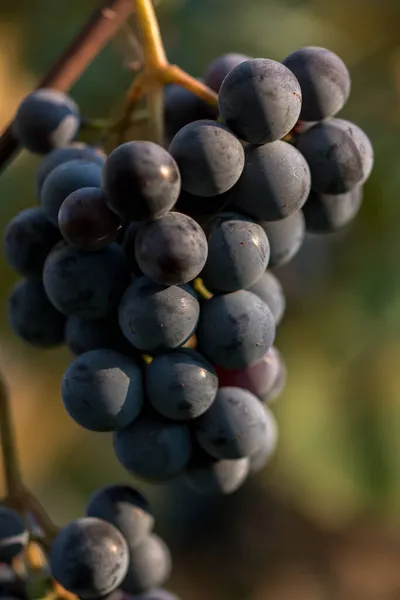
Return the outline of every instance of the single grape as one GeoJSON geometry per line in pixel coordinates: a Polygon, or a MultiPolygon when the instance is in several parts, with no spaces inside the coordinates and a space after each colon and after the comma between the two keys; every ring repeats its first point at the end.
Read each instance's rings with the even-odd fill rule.
{"type": "Polygon", "coordinates": [[[141,275],[143,274],[137,262],[135,254],[135,250],[136,238],[139,231],[142,225],[142,222],[131,222],[126,229],[122,241],[121,245],[123,249],[131,272],[136,275],[141,275]]]}
{"type": "Polygon", "coordinates": [[[48,219],[56,226],[58,226],[58,213],[65,199],[73,192],[81,188],[92,187],[100,188],[102,168],[101,165],[87,160],[75,159],[60,164],[50,172],[42,187],[40,199],[43,210],[48,219]]]}
{"type": "Polygon", "coordinates": [[[269,59],[257,58],[243,62],[230,71],[222,83],[219,95],[219,110],[223,123],[241,139],[255,145],[260,145],[279,140],[289,133],[296,123],[300,114],[302,99],[300,86],[296,78],[290,70],[280,63],[269,59]]]}
{"type": "Polygon", "coordinates": [[[265,404],[269,404],[275,401],[281,394],[286,385],[287,381],[287,370],[286,365],[282,356],[280,352],[276,350],[277,357],[278,361],[278,368],[276,376],[272,385],[268,392],[263,395],[262,400],[265,404]]]}
{"type": "Polygon", "coordinates": [[[207,494],[230,494],[237,490],[244,482],[249,472],[249,460],[247,457],[235,460],[222,459],[218,460],[212,457],[200,448],[195,455],[190,461],[185,471],[185,480],[187,484],[197,492],[207,494]]]}
{"type": "Polygon", "coordinates": [[[59,165],[66,162],[77,159],[94,162],[102,167],[103,167],[106,156],[101,149],[88,145],[82,142],[74,142],[69,145],[61,148],[57,148],[53,150],[42,159],[37,169],[36,176],[36,191],[39,198],[44,183],[49,174],[59,165]]]}
{"type": "Polygon", "coordinates": [[[26,96],[19,106],[14,122],[13,131],[22,146],[31,152],[41,154],[45,154],[56,148],[64,146],[73,139],[78,131],[80,125],[79,108],[72,99],[61,91],[47,88],[43,88],[35,91],[26,96]]]}
{"type": "Polygon", "coordinates": [[[294,146],[282,141],[275,142],[258,147],[246,147],[246,161],[242,176],[237,184],[228,194],[235,205],[253,218],[259,220],[273,221],[283,219],[298,211],[306,201],[311,187],[311,179],[310,170],[306,161],[300,152],[294,146]]]}
{"type": "Polygon", "coordinates": [[[139,416],[143,402],[143,394],[142,375],[140,367],[133,359],[113,350],[105,349],[99,349],[90,351],[79,356],[69,365],[62,379],[61,393],[64,406],[71,417],[80,425],[86,429],[93,431],[111,431],[125,427],[131,423],[139,416]]]}
{"type": "Polygon", "coordinates": [[[101,189],[94,187],[84,187],[73,192],[65,199],[60,208],[58,215],[58,223],[61,233],[66,241],[72,246],[81,250],[89,251],[98,250],[108,245],[117,239],[118,233],[122,227],[122,223],[118,216],[110,210],[106,204],[101,189]]]}
{"type": "Polygon", "coordinates": [[[174,137],[176,133],[186,125],[194,121],[202,119],[216,119],[218,115],[218,110],[191,92],[183,88],[179,85],[172,84],[165,87],[164,100],[164,120],[166,132],[166,136],[169,141],[174,137]]]}
{"type": "Polygon", "coordinates": [[[201,227],[189,216],[176,212],[171,212],[156,221],[144,223],[137,234],[135,245],[135,256],[140,269],[149,277],[159,284],[170,285],[187,283],[195,278],[201,271],[206,261],[208,248],[207,240],[201,227]]]}
{"type": "Polygon", "coordinates": [[[373,150],[370,142],[364,132],[354,124],[338,119],[331,119],[316,125],[299,136],[296,143],[298,149],[304,156],[310,167],[312,178],[312,190],[322,194],[342,194],[352,190],[366,181],[371,172],[373,164],[373,150]]]}
{"type": "Polygon", "coordinates": [[[170,143],[169,151],[177,162],[182,178],[182,188],[192,194],[207,197],[218,195],[228,191],[238,180],[243,170],[244,164],[244,152],[242,144],[225,126],[215,121],[207,120],[199,120],[187,125],[178,132],[170,143]]]}
{"type": "Polygon", "coordinates": [[[177,421],[194,419],[204,413],[212,404],[216,396],[218,388],[218,380],[214,368],[199,353],[189,349],[182,349],[155,358],[148,366],[146,370],[146,390],[148,398],[153,407],[163,416],[177,421]]]}
{"type": "Polygon", "coordinates": [[[160,482],[169,480],[183,471],[190,457],[192,448],[189,430],[184,424],[164,420],[160,417],[149,415],[142,415],[129,426],[114,433],[114,446],[117,458],[123,467],[133,475],[152,481],[160,482]]]}
{"type": "Polygon", "coordinates": [[[129,271],[123,251],[117,244],[112,244],[103,249],[93,252],[86,252],[61,244],[52,251],[46,260],[43,273],[43,281],[46,292],[53,305],[61,312],[68,316],[75,315],[82,318],[97,319],[107,316],[117,307],[121,297],[129,282],[129,271]]]}
{"type": "Polygon", "coordinates": [[[65,317],[52,305],[47,296],[44,288],[41,282],[32,280],[25,279],[16,283],[11,292],[8,301],[8,317],[12,330],[22,339],[32,345],[44,348],[61,345],[64,341],[65,317]]]}
{"type": "Polygon", "coordinates": [[[270,256],[269,267],[272,268],[278,267],[288,263],[299,251],[303,243],[305,236],[305,221],[303,212],[300,210],[287,217],[278,221],[260,221],[259,225],[263,228],[267,235],[270,245],[270,256]]]}
{"type": "Polygon", "coordinates": [[[164,589],[159,588],[155,588],[146,592],[140,593],[142,594],[135,595],[135,600],[180,600],[176,595],[164,589]]]}
{"type": "Polygon", "coordinates": [[[172,561],[169,549],[164,542],[159,536],[152,534],[144,539],[141,545],[134,548],[130,548],[130,560],[128,572],[121,586],[121,589],[131,594],[149,591],[153,588],[164,584],[169,577],[172,569],[172,561]]]}
{"type": "Polygon", "coordinates": [[[201,275],[205,285],[210,290],[224,292],[231,292],[246,288],[259,279],[268,265],[269,259],[269,244],[267,236],[264,230],[250,219],[234,213],[222,213],[213,219],[208,228],[208,254],[206,263],[201,275]]]}
{"type": "Polygon", "coordinates": [[[95,598],[109,594],[120,586],[127,573],[129,562],[129,555],[127,543],[121,533],[111,524],[103,520],[90,517],[84,517],[72,522],[62,529],[51,545],[50,556],[50,564],[52,575],[65,589],[83,600],[95,598]]]}
{"type": "Polygon", "coordinates": [[[20,212],[8,225],[5,232],[3,248],[6,260],[12,268],[23,276],[34,279],[41,280],[44,263],[50,251],[53,247],[61,238],[59,231],[46,217],[42,209],[38,207],[28,208],[20,212]]]}
{"type": "Polygon", "coordinates": [[[319,194],[315,192],[311,192],[307,201],[303,208],[304,217],[307,231],[312,233],[321,234],[331,233],[340,230],[350,223],[358,213],[362,203],[363,197],[363,188],[360,186],[353,190],[344,194],[337,195],[319,194]]]}
{"type": "Polygon", "coordinates": [[[300,119],[307,121],[319,121],[334,115],[342,109],[350,95],[351,81],[349,72],[343,60],[330,50],[319,47],[304,47],[292,53],[282,63],[293,72],[300,84],[303,99],[300,119]]]}
{"type": "Polygon", "coordinates": [[[257,281],[247,288],[248,290],[256,295],[266,303],[270,309],[274,317],[277,326],[281,321],[285,312],[286,306],[286,300],[282,286],[278,278],[271,271],[265,271],[257,281]]]}
{"type": "Polygon", "coordinates": [[[224,79],[232,70],[234,68],[240,64],[250,59],[250,57],[246,55],[238,53],[228,53],[220,56],[213,60],[208,66],[204,74],[204,83],[213,90],[218,93],[224,79]]]}
{"type": "Polygon", "coordinates": [[[29,535],[28,531],[23,520],[16,511],[4,506],[0,506],[0,562],[10,563],[13,559],[21,554],[28,543],[29,535]]]}
{"type": "Polygon", "coordinates": [[[260,471],[267,463],[275,452],[278,440],[278,427],[274,416],[272,412],[266,408],[265,409],[267,427],[262,438],[262,442],[258,449],[251,455],[249,460],[250,464],[250,472],[253,473],[260,471]]]}
{"type": "Polygon", "coordinates": [[[71,316],[67,319],[65,331],[65,339],[66,343],[72,352],[77,356],[89,351],[99,349],[110,349],[130,355],[135,355],[135,350],[122,333],[118,322],[117,315],[113,313],[109,316],[101,319],[85,319],[75,316],[71,316]]]}
{"type": "Polygon", "coordinates": [[[174,159],[164,148],[150,141],[133,141],[120,145],[109,156],[106,161],[103,172],[103,188],[109,208],[125,220],[138,221],[156,219],[166,214],[173,206],[178,198],[181,186],[181,180],[179,171],[174,159]]]}
{"type": "Polygon", "coordinates": [[[202,352],[211,363],[229,369],[240,369],[261,359],[273,343],[275,335],[275,323],[273,315],[267,305],[254,294],[245,290],[240,290],[232,293],[214,297],[205,303],[202,308],[199,326],[197,332],[199,346],[202,352]]]}
{"type": "Polygon", "coordinates": [[[238,459],[251,456],[262,444],[262,440],[266,430],[267,422],[264,408],[257,397],[246,390],[235,387],[224,387],[219,389],[216,399],[208,411],[196,421],[195,433],[198,442],[203,449],[212,456],[218,459],[238,459]]]}
{"type": "Polygon", "coordinates": [[[117,528],[121,532],[128,544],[129,549],[134,548],[142,543],[152,530],[154,523],[154,517],[150,510],[148,502],[144,496],[138,491],[132,487],[127,485],[111,485],[102,488],[94,493],[89,500],[86,511],[87,516],[99,518],[109,522],[117,528]]]}

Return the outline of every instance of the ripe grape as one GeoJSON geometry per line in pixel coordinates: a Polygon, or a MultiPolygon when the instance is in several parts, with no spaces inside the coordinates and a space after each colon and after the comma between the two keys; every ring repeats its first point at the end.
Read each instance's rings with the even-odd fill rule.
{"type": "Polygon", "coordinates": [[[210,290],[224,292],[231,292],[246,288],[259,279],[267,267],[269,259],[269,242],[264,230],[250,219],[234,213],[222,213],[213,219],[208,228],[208,255],[206,263],[201,275],[205,285],[210,290]]]}
{"type": "Polygon", "coordinates": [[[208,248],[207,240],[201,227],[189,216],[176,212],[171,212],[156,221],[144,223],[137,234],[135,245],[135,256],[140,269],[149,277],[159,284],[170,285],[187,283],[195,278],[201,271],[206,261],[208,248]]]}
{"type": "Polygon", "coordinates": [[[109,156],[106,161],[103,172],[103,188],[108,206],[112,210],[124,220],[138,221],[156,219],[167,213],[174,205],[179,195],[181,186],[180,174],[174,159],[164,148],[150,141],[134,141],[125,143],[116,148],[109,156]]]}
{"type": "Polygon", "coordinates": [[[136,594],[147,591],[163,584],[169,578],[172,567],[172,562],[170,552],[164,541],[159,536],[152,534],[144,539],[141,545],[135,547],[130,549],[130,559],[128,572],[124,580],[121,585],[121,589],[131,594],[136,594]]]}
{"type": "Polygon", "coordinates": [[[65,407],[70,416],[81,426],[92,431],[111,431],[127,426],[135,420],[140,413],[143,402],[143,395],[142,374],[139,366],[133,359],[113,350],[105,349],[98,349],[90,351],[79,356],[70,364],[63,377],[61,389],[62,399],[65,407]]]}
{"type": "Polygon", "coordinates": [[[216,399],[208,411],[196,421],[195,433],[198,442],[203,449],[212,456],[218,459],[237,459],[251,456],[261,445],[267,426],[267,420],[264,408],[257,397],[246,390],[236,387],[224,387],[219,389],[216,399]]]}
{"type": "Polygon", "coordinates": [[[110,316],[100,319],[85,319],[75,316],[71,316],[67,319],[65,331],[65,339],[66,343],[72,352],[77,356],[89,351],[97,349],[112,349],[125,354],[133,355],[136,351],[124,336],[119,326],[117,317],[113,312],[110,316]]]}
{"type": "Polygon", "coordinates": [[[174,420],[187,420],[196,418],[205,412],[212,404],[216,396],[218,388],[218,380],[214,368],[199,353],[189,349],[183,349],[154,358],[146,370],[146,390],[150,403],[161,415],[174,420]]]}
{"type": "Polygon", "coordinates": [[[4,506],[0,506],[0,562],[11,563],[11,561],[22,553],[28,542],[29,534],[22,518],[14,510],[4,506]]]}
{"type": "Polygon", "coordinates": [[[270,246],[270,254],[269,267],[272,268],[278,267],[288,263],[297,253],[300,249],[303,243],[305,236],[305,221],[302,209],[283,219],[276,221],[260,221],[259,225],[263,228],[267,235],[270,246]]]}
{"type": "Polygon", "coordinates": [[[222,84],[219,94],[219,110],[223,123],[241,139],[255,145],[260,145],[279,140],[289,133],[296,123],[300,114],[302,99],[300,86],[296,78],[290,70],[280,63],[269,59],[258,58],[245,61],[238,65],[227,75],[222,84]]]}
{"type": "Polygon", "coordinates": [[[339,56],[329,50],[319,47],[304,47],[292,53],[282,63],[293,72],[300,84],[303,99],[300,119],[306,121],[319,121],[334,115],[342,109],[350,95],[351,81],[349,71],[339,56]]]}
{"type": "Polygon", "coordinates": [[[273,315],[267,305],[254,294],[246,290],[242,290],[232,293],[214,297],[204,304],[197,333],[200,347],[202,352],[211,363],[229,369],[240,369],[262,358],[268,349],[272,346],[275,335],[275,323],[273,315]]]}
{"type": "Polygon", "coordinates": [[[232,70],[234,68],[240,64],[250,59],[250,57],[246,55],[238,53],[227,53],[216,58],[209,64],[204,74],[204,83],[213,90],[218,93],[225,78],[232,70]]]}
{"type": "Polygon", "coordinates": [[[170,141],[179,130],[189,123],[202,119],[216,119],[218,115],[218,110],[191,92],[183,88],[179,85],[172,84],[165,87],[164,102],[164,119],[167,139],[170,141]]]}
{"type": "Polygon", "coordinates": [[[108,245],[117,239],[118,234],[122,227],[122,223],[118,216],[109,209],[105,202],[101,189],[94,187],[84,187],[73,192],[65,199],[60,208],[58,215],[58,223],[61,233],[66,241],[72,246],[81,250],[89,251],[98,250],[108,245]]]}
{"type": "Polygon", "coordinates": [[[260,471],[268,462],[275,451],[278,440],[278,427],[274,415],[270,410],[266,408],[265,411],[267,427],[262,438],[262,442],[258,449],[251,455],[249,460],[250,472],[254,473],[260,471]]]}
{"type": "Polygon", "coordinates": [[[73,100],[61,91],[47,88],[43,88],[35,91],[26,96],[19,106],[14,122],[14,133],[22,146],[34,153],[45,154],[54,149],[68,144],[75,136],[78,131],[80,124],[79,109],[73,100]]]}
{"type": "Polygon", "coordinates": [[[207,197],[218,195],[228,191],[238,180],[243,170],[244,164],[244,152],[242,144],[225,126],[215,121],[207,120],[199,120],[185,126],[175,135],[168,149],[177,162],[182,178],[182,188],[192,194],[207,197]]]}
{"type": "Polygon", "coordinates": [[[12,330],[24,341],[36,346],[45,348],[62,344],[64,340],[65,318],[52,304],[47,297],[45,290],[41,282],[32,280],[24,279],[16,283],[11,292],[8,301],[8,317],[12,330]]]}
{"type": "Polygon", "coordinates": [[[43,274],[43,281],[46,292],[53,305],[61,312],[68,316],[75,315],[82,318],[97,319],[107,316],[117,307],[120,299],[129,282],[129,271],[123,251],[117,244],[112,244],[103,249],[93,252],[85,252],[62,244],[57,246],[49,255],[45,263],[43,274]]]}
{"type": "Polygon", "coordinates": [[[90,517],[85,517],[72,522],[62,529],[53,542],[50,551],[50,564],[53,577],[68,591],[78,596],[83,600],[90,600],[110,593],[119,587],[126,575],[129,563],[129,554],[127,544],[121,533],[111,524],[103,520],[90,517]]]}
{"type": "Polygon", "coordinates": [[[237,490],[245,480],[249,472],[249,460],[247,457],[234,460],[222,459],[218,460],[212,457],[203,451],[199,451],[195,457],[190,461],[185,472],[185,480],[191,488],[200,493],[209,494],[230,494],[237,490]]]}
{"type": "Polygon", "coordinates": [[[349,224],[357,214],[361,206],[363,195],[363,189],[361,185],[353,190],[344,194],[337,195],[319,194],[312,191],[303,209],[307,231],[313,233],[331,233],[339,230],[349,224]]]}
{"type": "Polygon", "coordinates": [[[28,208],[20,212],[8,225],[5,232],[3,248],[6,260],[13,269],[22,275],[29,278],[41,280],[44,263],[50,251],[53,247],[61,238],[59,231],[46,217],[43,211],[39,206],[32,208],[28,208]]]}
{"type": "Polygon", "coordinates": [[[248,290],[256,295],[264,301],[270,309],[274,317],[276,325],[280,323],[283,317],[286,307],[286,300],[282,286],[278,278],[271,271],[265,271],[257,281],[247,288],[248,290]]]}

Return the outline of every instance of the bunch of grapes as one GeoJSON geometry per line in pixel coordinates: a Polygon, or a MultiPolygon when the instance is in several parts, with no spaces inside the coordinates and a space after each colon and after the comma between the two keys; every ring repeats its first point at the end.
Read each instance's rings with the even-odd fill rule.
{"type": "MultiPolygon", "coordinates": [[[[287,379],[284,360],[274,345],[276,329],[285,312],[285,295],[273,269],[287,263],[300,249],[306,232],[329,233],[346,226],[355,216],[362,201],[362,188],[373,168],[373,150],[365,133],[354,124],[336,117],[350,94],[350,76],[341,58],[321,47],[300,48],[282,62],[233,54],[218,57],[204,72],[204,83],[218,93],[218,111],[191,93],[173,85],[165,90],[165,125],[169,149],[148,141],[129,141],[115,148],[107,157],[102,150],[74,141],[80,125],[79,108],[64,93],[43,89],[28,95],[19,107],[14,130],[21,144],[31,152],[45,154],[37,173],[36,187],[40,205],[21,212],[7,227],[4,248],[8,263],[24,277],[12,290],[9,300],[9,321],[15,333],[28,343],[44,348],[66,343],[75,356],[64,375],[60,391],[66,411],[80,426],[95,432],[113,432],[115,454],[125,469],[135,477],[159,484],[180,476],[201,493],[231,493],[241,486],[250,472],[258,471],[268,462],[277,442],[277,426],[269,405],[281,392],[287,379]]],[[[160,540],[149,533],[152,520],[142,498],[128,487],[100,491],[89,504],[88,516],[62,529],[51,550],[52,575],[67,589],[84,599],[103,596],[119,588],[133,595],[163,584],[170,567],[169,554],[160,540]]],[[[135,598],[170,599],[164,591],[135,598]]]]}

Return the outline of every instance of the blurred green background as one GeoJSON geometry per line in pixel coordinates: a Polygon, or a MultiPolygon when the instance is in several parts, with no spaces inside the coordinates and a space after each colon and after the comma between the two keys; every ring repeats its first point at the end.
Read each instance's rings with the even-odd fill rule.
{"type": "MultiPolygon", "coordinates": [[[[289,375],[287,388],[274,407],[280,428],[280,446],[272,462],[233,497],[218,500],[199,497],[177,484],[165,487],[141,487],[152,498],[160,530],[174,551],[175,567],[170,586],[186,600],[336,599],[400,599],[400,304],[400,141],[400,0],[160,0],[157,8],[170,58],[197,77],[217,54],[232,51],[282,60],[292,51],[304,45],[323,45],[338,53],[350,68],[353,84],[351,99],[341,114],[360,125],[372,139],[376,156],[375,170],[367,185],[362,211],[352,226],[339,235],[326,237],[310,236],[296,259],[279,272],[288,296],[288,313],[278,332],[277,345],[287,360],[289,375]]],[[[87,496],[102,483],[129,479],[116,462],[109,436],[84,432],[64,413],[59,394],[60,377],[71,357],[66,349],[44,352],[30,349],[11,334],[6,317],[6,296],[17,277],[0,258],[0,367],[10,385],[21,457],[26,479],[60,524],[81,514],[87,496]]],[[[14,0],[0,0],[0,125],[10,120],[19,101],[36,83],[97,3],[93,0],[14,0]]],[[[86,116],[106,116],[122,99],[131,77],[125,64],[133,58],[127,28],[94,63],[71,92],[86,116]]],[[[24,153],[0,177],[0,218],[2,231],[18,210],[36,203],[34,172],[39,160],[24,153]]]]}

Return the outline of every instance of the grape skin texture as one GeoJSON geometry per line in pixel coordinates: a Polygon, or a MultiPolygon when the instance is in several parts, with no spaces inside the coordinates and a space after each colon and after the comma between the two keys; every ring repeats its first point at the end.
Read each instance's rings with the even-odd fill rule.
{"type": "Polygon", "coordinates": [[[244,152],[242,144],[225,126],[215,121],[207,120],[200,120],[187,125],[177,133],[170,144],[169,151],[177,162],[182,178],[182,188],[186,191],[195,195],[207,197],[218,195],[228,191],[238,180],[243,170],[244,164],[244,152]]]}
{"type": "Polygon", "coordinates": [[[196,462],[189,463],[188,467],[185,472],[185,479],[189,486],[199,493],[210,494],[230,494],[237,490],[244,482],[249,472],[250,464],[248,458],[233,460],[221,459],[223,460],[216,460],[204,453],[203,458],[196,462]]]}
{"type": "Polygon", "coordinates": [[[28,542],[29,534],[22,519],[16,511],[4,506],[0,506],[0,561],[8,563],[12,561],[12,559],[21,554],[28,542]]]}
{"type": "Polygon", "coordinates": [[[80,125],[79,108],[73,100],[61,91],[47,88],[37,90],[26,96],[19,106],[13,125],[13,132],[23,147],[33,153],[46,154],[55,148],[65,146],[75,137],[80,125]]]}
{"type": "Polygon", "coordinates": [[[41,280],[44,263],[49,253],[54,246],[61,238],[59,231],[49,221],[40,207],[33,207],[21,211],[8,225],[5,232],[3,248],[6,260],[13,269],[24,276],[33,279],[41,280]]]}
{"type": "Polygon", "coordinates": [[[127,573],[129,561],[129,554],[127,544],[121,533],[114,526],[107,522],[96,518],[86,517],[72,522],[62,529],[53,542],[50,551],[50,566],[53,577],[68,591],[78,596],[83,600],[95,598],[109,594],[119,587],[127,573]]]}
{"type": "Polygon", "coordinates": [[[294,146],[282,141],[278,141],[259,147],[246,147],[246,161],[242,176],[236,186],[229,192],[229,196],[235,205],[253,218],[258,220],[273,221],[285,218],[298,211],[305,204],[311,188],[311,177],[310,170],[306,161],[300,152],[294,146]]]}
{"type": "Polygon", "coordinates": [[[218,388],[218,380],[214,368],[197,352],[187,349],[182,349],[177,351],[157,357],[149,364],[146,370],[146,389],[149,401],[152,405],[161,415],[174,420],[184,420],[193,419],[204,413],[212,404],[216,396],[218,388]]]}
{"type": "Polygon", "coordinates": [[[166,590],[158,588],[153,589],[148,591],[141,594],[135,596],[135,600],[180,600],[176,595],[166,590]]]}
{"type": "Polygon", "coordinates": [[[240,64],[250,59],[250,57],[246,55],[238,53],[228,53],[218,57],[211,62],[204,73],[204,83],[213,90],[218,93],[224,79],[232,70],[234,68],[240,64]]]}
{"type": "Polygon", "coordinates": [[[191,92],[178,85],[172,84],[165,87],[164,100],[164,119],[167,139],[171,141],[175,134],[187,124],[200,119],[216,119],[218,115],[218,110],[191,92]]]}
{"type": "Polygon", "coordinates": [[[146,277],[140,277],[126,290],[119,307],[119,323],[122,331],[126,338],[134,347],[146,352],[152,353],[175,349],[180,347],[190,338],[196,327],[199,319],[200,309],[199,303],[194,294],[185,286],[172,286],[168,287],[157,284],[146,277]]]}
{"type": "Polygon", "coordinates": [[[75,315],[86,319],[97,319],[107,316],[117,307],[120,299],[129,282],[129,271],[123,251],[117,244],[112,244],[101,250],[88,253],[63,244],[56,247],[49,255],[44,265],[43,279],[45,290],[52,304],[61,312],[67,316],[75,315]]]}
{"type": "Polygon", "coordinates": [[[233,293],[212,297],[202,308],[199,326],[197,331],[199,346],[202,352],[211,363],[229,369],[240,369],[261,359],[273,343],[275,336],[275,323],[272,313],[266,304],[254,294],[244,289],[233,293]]]}
{"type": "Polygon", "coordinates": [[[65,147],[57,148],[53,150],[43,158],[38,167],[36,174],[36,188],[38,197],[40,197],[42,187],[47,177],[55,168],[61,164],[72,160],[79,159],[94,162],[102,167],[103,167],[105,160],[105,155],[100,149],[93,147],[81,142],[75,142],[65,147]]]}
{"type": "Polygon", "coordinates": [[[223,213],[213,219],[208,230],[208,257],[201,276],[207,289],[215,291],[231,292],[246,288],[259,279],[268,265],[270,252],[268,239],[264,230],[250,219],[234,213],[223,213]]]}
{"type": "Polygon", "coordinates": [[[247,288],[247,290],[255,294],[263,300],[269,307],[274,317],[276,325],[280,323],[284,315],[286,307],[286,300],[282,286],[278,278],[271,271],[266,271],[257,281],[247,288]]]}
{"type": "Polygon", "coordinates": [[[262,444],[263,437],[266,431],[267,421],[264,408],[256,396],[243,389],[235,387],[225,387],[219,389],[216,399],[210,409],[197,420],[195,431],[197,441],[206,452],[217,459],[238,459],[251,456],[262,444]]]}
{"type": "Polygon", "coordinates": [[[65,318],[50,302],[46,294],[42,283],[37,281],[25,279],[16,283],[11,292],[8,301],[8,317],[11,328],[17,335],[25,341],[35,346],[45,348],[59,345],[63,343],[64,339],[65,318]]]}
{"type": "Polygon", "coordinates": [[[135,361],[120,353],[107,349],[99,349],[90,351],[77,357],[68,367],[62,379],[61,393],[64,406],[71,417],[81,426],[91,431],[111,431],[127,426],[135,420],[140,413],[143,402],[143,390],[141,369],[135,361]]]}
{"type": "Polygon", "coordinates": [[[300,119],[306,121],[319,121],[334,115],[342,109],[350,95],[351,81],[349,72],[345,64],[339,56],[329,50],[319,47],[304,47],[292,53],[282,63],[293,72],[300,84],[303,99],[300,119]]]}
{"type": "Polygon", "coordinates": [[[67,197],[73,192],[81,188],[88,187],[100,187],[102,168],[99,164],[85,160],[80,159],[76,159],[61,164],[52,171],[46,179],[43,185],[40,198],[41,205],[46,216],[54,225],[58,227],[58,214],[62,204],[67,197]]]}
{"type": "Polygon", "coordinates": [[[267,235],[270,245],[270,255],[269,268],[275,268],[287,264],[297,253],[300,249],[303,243],[305,236],[305,221],[303,213],[300,209],[299,211],[282,220],[276,221],[262,221],[258,224],[262,226],[267,235]]]}
{"type": "Polygon", "coordinates": [[[144,223],[136,236],[135,249],[136,260],[140,268],[146,275],[159,284],[166,285],[182,284],[193,280],[201,271],[206,261],[208,249],[207,240],[201,227],[189,216],[176,212],[171,212],[153,222],[144,223]]]}
{"type": "Polygon", "coordinates": [[[355,189],[344,194],[338,195],[318,194],[312,191],[303,209],[307,231],[313,233],[321,234],[332,233],[339,230],[349,224],[356,216],[361,206],[363,197],[363,188],[360,186],[355,189]]]}
{"type": "Polygon", "coordinates": [[[219,110],[223,123],[241,139],[255,145],[260,145],[279,140],[289,133],[296,123],[300,114],[302,100],[300,85],[292,72],[280,63],[269,59],[258,58],[243,62],[237,66],[227,75],[222,84],[219,94],[219,110]]]}
{"type": "Polygon", "coordinates": [[[116,315],[112,314],[102,319],[89,320],[74,316],[70,316],[67,320],[65,331],[65,339],[66,343],[72,352],[77,356],[89,351],[97,349],[112,349],[130,355],[135,355],[135,350],[123,335],[120,329],[116,315]]]}
{"type": "Polygon", "coordinates": [[[124,220],[136,221],[156,219],[167,213],[174,205],[179,195],[181,187],[181,180],[179,170],[172,156],[163,148],[152,142],[146,141],[135,141],[123,144],[116,148],[109,156],[106,161],[103,172],[103,188],[108,206],[112,210],[124,220]]]}
{"type": "Polygon", "coordinates": [[[310,167],[312,178],[312,190],[322,194],[342,194],[348,192],[366,181],[372,169],[373,161],[373,152],[372,147],[365,133],[354,124],[338,119],[331,119],[315,126],[299,136],[296,143],[297,147],[306,159],[310,167]]]}
{"type": "Polygon", "coordinates": [[[83,187],[70,194],[64,201],[61,206],[58,215],[58,222],[61,233],[66,241],[71,245],[81,250],[89,251],[98,250],[106,246],[115,241],[122,226],[121,220],[106,205],[102,191],[98,188],[94,187],[83,187]]]}
{"type": "Polygon", "coordinates": [[[134,548],[130,548],[130,560],[128,572],[125,579],[121,585],[121,589],[131,594],[135,594],[147,591],[153,588],[161,585],[169,578],[172,568],[172,562],[170,552],[164,541],[159,536],[152,534],[145,539],[140,546],[134,548]]]}
{"type": "Polygon", "coordinates": [[[250,472],[253,473],[260,471],[267,463],[275,451],[278,441],[278,427],[274,415],[269,409],[265,408],[266,421],[267,425],[265,433],[262,440],[262,443],[255,453],[250,456],[250,472]]]}
{"type": "Polygon", "coordinates": [[[129,426],[114,433],[114,446],[117,458],[123,467],[133,475],[152,481],[167,481],[182,472],[189,460],[192,450],[189,430],[184,424],[166,421],[157,417],[142,415],[129,426]]]}
{"type": "Polygon", "coordinates": [[[129,548],[134,548],[142,543],[152,530],[154,523],[154,517],[151,512],[149,505],[146,499],[142,494],[132,487],[127,485],[111,485],[102,488],[93,494],[89,500],[86,511],[87,516],[99,518],[109,522],[117,528],[122,534],[127,542],[129,548]]]}

